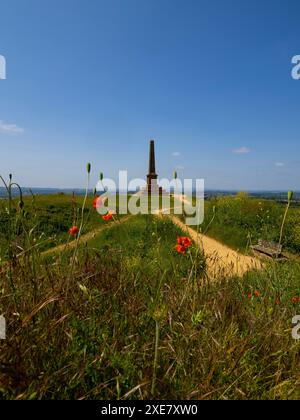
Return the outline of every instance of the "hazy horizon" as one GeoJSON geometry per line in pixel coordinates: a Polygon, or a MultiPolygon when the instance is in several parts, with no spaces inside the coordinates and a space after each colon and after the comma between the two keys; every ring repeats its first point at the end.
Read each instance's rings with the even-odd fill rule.
{"type": "MultiPolygon", "coordinates": [[[[284,194],[288,192],[288,190],[280,190],[276,189],[272,190],[254,189],[253,190],[233,189],[208,188],[207,188],[205,188],[205,192],[236,193],[242,192],[251,193],[255,193],[280,194],[284,194]]],[[[27,186],[21,186],[21,190],[37,190],[44,191],[42,190],[49,191],[58,191],[66,192],[79,191],[83,193],[86,191],[86,188],[80,187],[49,187],[27,186]]],[[[296,194],[300,194],[300,189],[292,191],[296,194]]],[[[0,191],[6,191],[5,187],[0,186],[0,191]]],[[[93,192],[95,188],[89,187],[89,192],[93,192]]],[[[121,189],[117,189],[117,192],[125,192],[125,190],[121,189]]],[[[19,189],[15,188],[13,189],[17,191],[19,189]]],[[[134,190],[128,190],[129,192],[134,190]]],[[[191,190],[186,190],[189,192],[191,190]]]]}

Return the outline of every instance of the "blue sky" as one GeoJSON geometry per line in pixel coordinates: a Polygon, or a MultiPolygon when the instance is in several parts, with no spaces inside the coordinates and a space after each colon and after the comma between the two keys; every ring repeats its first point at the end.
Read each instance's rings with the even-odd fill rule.
{"type": "Polygon", "coordinates": [[[23,186],[46,187],[83,187],[86,161],[91,161],[95,174],[102,170],[109,177],[115,177],[119,169],[128,169],[130,178],[144,176],[147,169],[148,139],[156,139],[158,174],[168,178],[176,167],[181,177],[205,178],[206,188],[235,189],[300,189],[300,81],[291,79],[292,57],[300,53],[300,2],[296,0],[123,0],[2,0],[0,20],[0,52],[7,60],[7,80],[0,80],[0,173],[6,175],[12,171],[23,186]]]}

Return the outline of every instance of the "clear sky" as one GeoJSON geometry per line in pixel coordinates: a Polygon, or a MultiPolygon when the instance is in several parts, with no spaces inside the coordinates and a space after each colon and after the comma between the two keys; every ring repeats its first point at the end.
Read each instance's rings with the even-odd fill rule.
{"type": "Polygon", "coordinates": [[[170,177],[176,167],[180,176],[204,178],[207,188],[232,189],[300,189],[300,81],[291,79],[292,57],[300,53],[300,0],[35,0],[1,0],[0,23],[0,52],[7,60],[7,80],[0,80],[0,173],[6,175],[12,171],[23,186],[42,187],[83,187],[86,162],[91,161],[95,173],[103,171],[106,176],[115,177],[119,169],[129,169],[129,177],[144,177],[147,170],[148,139],[156,138],[157,169],[160,176],[170,177]]]}

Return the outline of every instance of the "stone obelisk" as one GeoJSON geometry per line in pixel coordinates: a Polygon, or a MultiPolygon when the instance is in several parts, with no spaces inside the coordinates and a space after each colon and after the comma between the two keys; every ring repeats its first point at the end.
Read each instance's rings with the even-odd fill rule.
{"type": "Polygon", "coordinates": [[[149,194],[153,193],[157,193],[158,189],[157,181],[157,177],[155,165],[155,144],[154,140],[150,140],[149,160],[149,171],[147,177],[147,189],[149,194]]]}

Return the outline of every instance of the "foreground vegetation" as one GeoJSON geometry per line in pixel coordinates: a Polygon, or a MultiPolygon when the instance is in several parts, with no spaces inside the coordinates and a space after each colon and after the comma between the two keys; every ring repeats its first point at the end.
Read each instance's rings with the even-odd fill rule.
{"type": "MultiPolygon", "coordinates": [[[[0,309],[7,321],[7,339],[0,342],[0,395],[2,399],[277,399],[300,399],[300,342],[291,338],[291,320],[300,310],[300,264],[293,261],[270,261],[262,271],[249,273],[243,278],[220,278],[213,281],[207,277],[205,259],[201,251],[193,244],[182,255],[175,250],[177,236],[184,234],[167,219],[153,216],[132,216],[122,222],[117,218],[104,222],[96,212],[91,212],[90,227],[102,222],[105,229],[72,249],[45,255],[40,242],[53,235],[54,229],[44,234],[34,217],[23,217],[27,202],[21,209],[16,206],[11,227],[8,251],[6,239],[1,242],[2,255],[7,255],[0,268],[1,293],[0,298],[0,309]],[[25,252],[16,253],[19,248],[25,252]]],[[[74,223],[71,216],[58,231],[61,239],[68,240],[68,228],[74,223]]],[[[69,197],[56,197],[56,206],[67,204],[71,206],[69,197]]],[[[36,205],[43,209],[49,198],[36,198],[36,205]]],[[[236,225],[239,230],[241,219],[237,216],[236,225]]],[[[93,206],[90,198],[86,209],[93,206]]],[[[69,214],[58,211],[56,216],[69,214]]]]}

